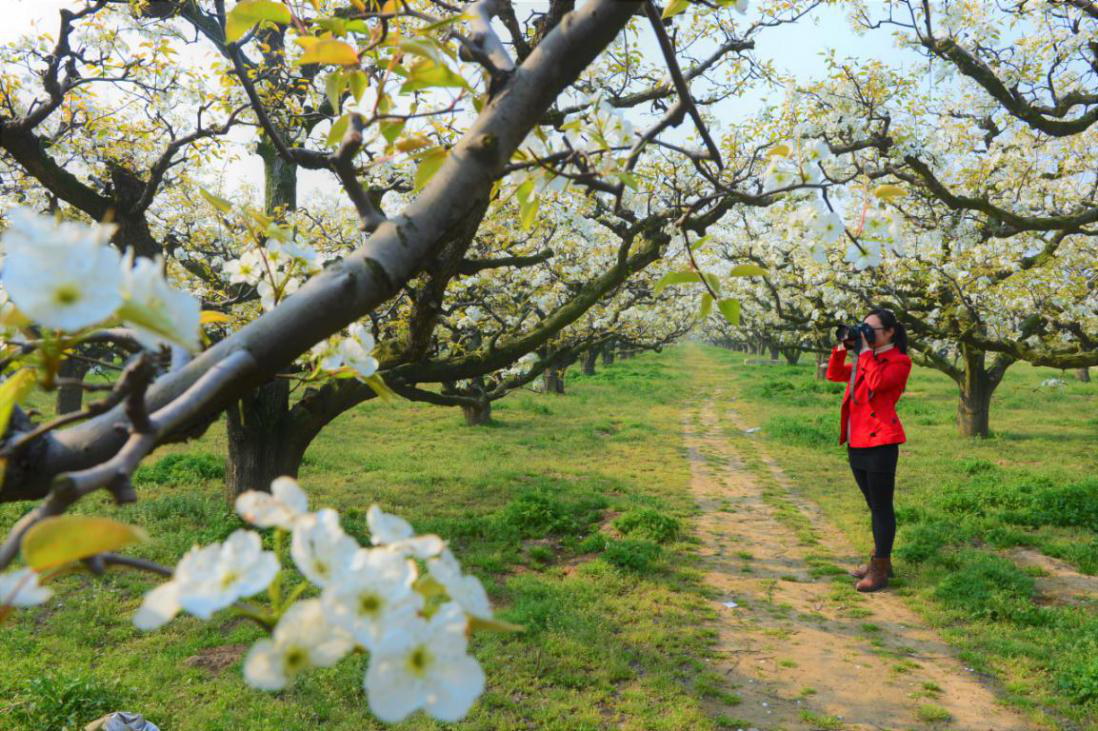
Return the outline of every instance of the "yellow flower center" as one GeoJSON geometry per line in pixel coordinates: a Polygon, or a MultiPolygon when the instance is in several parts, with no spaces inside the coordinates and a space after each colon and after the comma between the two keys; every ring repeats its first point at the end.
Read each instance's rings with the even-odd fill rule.
{"type": "Polygon", "coordinates": [[[58,287],[54,292],[54,299],[57,304],[64,306],[71,305],[80,300],[80,290],[76,285],[70,283],[58,287]]]}
{"type": "Polygon", "coordinates": [[[360,595],[359,612],[363,615],[374,616],[380,613],[382,606],[381,598],[377,595],[372,593],[365,593],[360,595]]]}
{"type": "Polygon", "coordinates": [[[434,658],[426,646],[420,645],[415,648],[408,656],[407,661],[409,671],[414,675],[421,677],[425,675],[430,666],[433,662],[434,658]]]}
{"type": "Polygon", "coordinates": [[[308,656],[304,649],[296,647],[291,647],[285,654],[285,667],[288,674],[294,674],[305,668],[308,663],[308,656]]]}
{"type": "Polygon", "coordinates": [[[240,579],[240,575],[237,571],[230,570],[223,575],[221,582],[221,588],[226,589],[240,579]]]}

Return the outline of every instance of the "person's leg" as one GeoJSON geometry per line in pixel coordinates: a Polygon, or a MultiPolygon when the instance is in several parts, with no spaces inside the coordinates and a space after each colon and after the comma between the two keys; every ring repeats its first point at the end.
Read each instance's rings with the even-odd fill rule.
{"type": "Polygon", "coordinates": [[[866,479],[868,499],[873,516],[873,526],[875,546],[875,555],[880,558],[890,558],[896,532],[896,523],[894,507],[895,473],[891,472],[886,473],[872,472],[867,474],[866,479]]]}
{"type": "MultiPolygon", "coordinates": [[[[869,484],[869,472],[852,467],[852,471],[856,481],[870,510],[871,524],[871,529],[875,542],[878,532],[876,522],[876,517],[873,511],[873,506],[869,484]]],[[[868,564],[854,569],[849,572],[852,576],[859,579],[864,578],[868,571],[868,564]]],[[[876,548],[873,555],[876,556],[876,548]]]]}
{"type": "Polygon", "coordinates": [[[859,469],[852,466],[851,468],[856,482],[862,493],[868,507],[872,512],[872,503],[868,481],[869,473],[865,470],[859,469]]]}

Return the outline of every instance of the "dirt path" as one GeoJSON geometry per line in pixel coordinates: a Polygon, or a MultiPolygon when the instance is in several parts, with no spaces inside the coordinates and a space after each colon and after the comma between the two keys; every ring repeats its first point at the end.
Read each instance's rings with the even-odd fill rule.
{"type": "Polygon", "coordinates": [[[795,497],[784,474],[762,451],[761,441],[745,434],[734,410],[721,412],[711,399],[684,414],[684,438],[692,466],[692,488],[701,512],[696,523],[705,568],[718,613],[719,655],[718,671],[726,678],[725,696],[712,710],[724,727],[771,731],[780,729],[952,729],[959,731],[1019,731],[1033,727],[997,702],[990,689],[950,653],[946,645],[891,590],[866,596],[856,592],[844,571],[857,561],[852,549],[825,520],[817,507],[795,497]]]}

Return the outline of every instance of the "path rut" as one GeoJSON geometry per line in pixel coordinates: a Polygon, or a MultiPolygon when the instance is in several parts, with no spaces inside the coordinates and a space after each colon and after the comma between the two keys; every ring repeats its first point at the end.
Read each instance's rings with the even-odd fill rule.
{"type": "Polygon", "coordinates": [[[945,643],[891,590],[865,596],[852,589],[853,580],[840,572],[856,562],[853,550],[813,504],[795,497],[787,478],[763,450],[760,440],[746,436],[734,410],[720,412],[712,399],[684,414],[684,441],[690,457],[693,493],[701,511],[696,523],[706,577],[718,615],[718,671],[726,681],[724,700],[715,702],[712,711],[726,727],[772,731],[779,729],[954,729],[958,731],[1019,731],[1033,727],[997,701],[988,684],[954,657],[945,643]]]}

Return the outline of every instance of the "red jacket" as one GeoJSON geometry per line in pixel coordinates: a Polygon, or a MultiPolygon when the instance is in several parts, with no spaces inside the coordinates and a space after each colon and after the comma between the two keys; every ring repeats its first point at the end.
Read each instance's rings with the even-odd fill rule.
{"type": "Polygon", "coordinates": [[[849,441],[849,446],[859,448],[903,443],[906,439],[904,430],[894,407],[905,388],[911,368],[911,359],[894,347],[879,354],[869,350],[860,354],[857,362],[856,381],[853,385],[853,395],[849,384],[852,366],[846,363],[846,350],[841,344],[832,350],[827,370],[827,380],[848,383],[841,409],[840,444],[849,441]],[[848,436],[848,424],[851,432],[848,436]]]}

